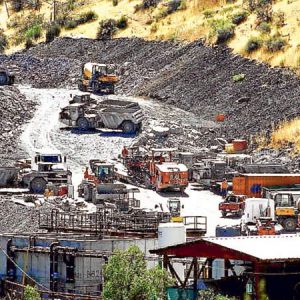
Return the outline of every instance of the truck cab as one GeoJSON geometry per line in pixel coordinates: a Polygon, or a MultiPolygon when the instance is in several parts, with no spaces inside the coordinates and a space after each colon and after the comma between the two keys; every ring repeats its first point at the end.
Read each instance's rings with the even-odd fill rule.
{"type": "Polygon", "coordinates": [[[244,195],[235,195],[231,194],[226,197],[224,201],[219,204],[219,209],[221,212],[222,213],[222,217],[225,217],[228,213],[234,215],[241,217],[244,209],[246,196],[244,195]]]}
{"type": "Polygon", "coordinates": [[[66,171],[67,170],[66,163],[66,157],[62,156],[61,152],[51,150],[48,150],[44,151],[37,151],[34,156],[32,160],[31,167],[32,171],[44,172],[48,172],[60,170],[66,171]]]}

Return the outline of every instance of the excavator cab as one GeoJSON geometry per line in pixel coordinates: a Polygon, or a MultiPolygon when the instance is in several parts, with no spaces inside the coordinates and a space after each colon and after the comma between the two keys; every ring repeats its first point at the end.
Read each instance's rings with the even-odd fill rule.
{"type": "Polygon", "coordinates": [[[115,74],[112,68],[105,64],[89,63],[85,63],[82,68],[82,77],[79,82],[78,86],[80,91],[88,92],[99,93],[114,94],[114,85],[119,79],[115,74]]]}

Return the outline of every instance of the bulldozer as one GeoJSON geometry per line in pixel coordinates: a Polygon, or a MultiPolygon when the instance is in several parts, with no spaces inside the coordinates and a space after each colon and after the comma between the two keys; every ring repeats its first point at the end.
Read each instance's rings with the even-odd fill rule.
{"type": "Polygon", "coordinates": [[[100,64],[88,62],[82,66],[82,74],[80,79],[78,85],[79,90],[85,92],[90,92],[98,94],[114,94],[114,89],[115,83],[119,80],[117,76],[111,71],[106,64],[100,64]]]}
{"type": "Polygon", "coordinates": [[[15,79],[15,75],[11,73],[7,70],[3,69],[0,69],[0,86],[6,85],[10,85],[14,84],[15,79]]]}

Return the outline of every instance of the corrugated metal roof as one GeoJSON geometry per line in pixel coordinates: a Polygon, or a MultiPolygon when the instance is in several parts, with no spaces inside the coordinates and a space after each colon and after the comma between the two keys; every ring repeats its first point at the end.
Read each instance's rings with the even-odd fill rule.
{"type": "Polygon", "coordinates": [[[212,243],[244,253],[257,258],[261,260],[284,260],[291,259],[300,260],[300,235],[294,234],[292,235],[261,236],[252,236],[230,237],[208,238],[204,238],[202,239],[212,243]]]}

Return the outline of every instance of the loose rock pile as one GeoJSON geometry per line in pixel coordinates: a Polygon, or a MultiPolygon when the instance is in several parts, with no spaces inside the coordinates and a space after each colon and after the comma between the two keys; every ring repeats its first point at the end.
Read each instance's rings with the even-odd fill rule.
{"type": "Polygon", "coordinates": [[[223,132],[228,136],[247,137],[268,128],[274,123],[285,118],[291,118],[299,114],[298,100],[300,96],[299,79],[290,72],[280,68],[270,68],[266,65],[232,54],[228,48],[219,47],[213,48],[207,47],[200,41],[188,44],[183,44],[174,42],[146,41],[139,39],[116,39],[104,41],[81,39],[60,38],[49,44],[42,44],[23,53],[6,58],[6,62],[17,64],[24,75],[20,81],[39,86],[55,87],[74,84],[80,73],[80,63],[91,61],[116,64],[121,80],[117,87],[117,93],[152,97],[181,108],[194,112],[212,121],[217,113],[226,113],[227,119],[222,125],[223,132]],[[233,75],[244,74],[245,79],[236,83],[233,79],[233,75]]]}
{"type": "Polygon", "coordinates": [[[19,155],[20,151],[18,147],[19,138],[22,132],[22,125],[31,118],[34,112],[35,103],[27,99],[21,94],[17,88],[8,86],[0,87],[0,146],[0,165],[7,165],[12,164],[17,155],[19,155]]]}

